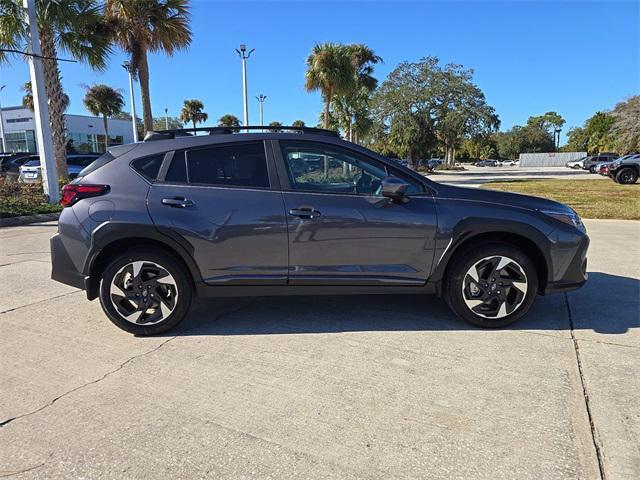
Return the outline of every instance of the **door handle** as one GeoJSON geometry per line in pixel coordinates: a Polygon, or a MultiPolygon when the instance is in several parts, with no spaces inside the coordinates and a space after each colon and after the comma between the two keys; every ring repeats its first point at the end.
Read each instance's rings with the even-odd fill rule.
{"type": "Polygon", "coordinates": [[[173,198],[162,198],[162,204],[168,206],[175,208],[184,208],[193,206],[194,202],[192,200],[181,197],[177,197],[173,198]]]}
{"type": "Polygon", "coordinates": [[[321,212],[320,212],[312,207],[302,206],[297,208],[289,210],[289,215],[296,216],[302,219],[312,219],[321,216],[321,212]]]}

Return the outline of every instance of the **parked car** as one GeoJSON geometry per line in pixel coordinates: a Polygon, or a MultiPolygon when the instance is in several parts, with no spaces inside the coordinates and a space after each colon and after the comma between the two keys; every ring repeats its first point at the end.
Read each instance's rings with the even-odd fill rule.
{"type": "Polygon", "coordinates": [[[568,161],[565,165],[567,168],[578,169],[583,169],[584,167],[584,162],[588,157],[584,156],[586,157],[581,157],[580,159],[568,161]]]}
{"type": "Polygon", "coordinates": [[[505,160],[501,162],[502,164],[502,166],[517,166],[519,165],[519,161],[515,160],[505,160]]]}
{"type": "MultiPolygon", "coordinates": [[[[42,168],[40,162],[39,156],[34,155],[29,158],[29,160],[20,167],[19,181],[25,183],[32,183],[41,181],[41,172],[42,168]]],[[[67,157],[67,164],[68,174],[71,179],[75,178],[80,172],[84,168],[90,164],[100,156],[99,154],[69,154],[67,157]]]]}
{"type": "Polygon", "coordinates": [[[26,152],[22,152],[18,153],[6,153],[0,154],[0,177],[5,178],[9,181],[14,181],[18,179],[20,166],[26,162],[33,154],[26,152]]]}
{"type": "Polygon", "coordinates": [[[608,174],[608,169],[612,162],[604,162],[596,165],[596,173],[601,174],[599,175],[607,176],[608,174]]]}
{"type": "Polygon", "coordinates": [[[632,184],[636,183],[640,174],[640,154],[634,154],[632,155],[623,157],[611,163],[608,168],[608,175],[616,182],[622,184],[632,184]]]}
{"type": "Polygon", "coordinates": [[[226,128],[200,128],[209,135],[181,136],[181,130],[147,135],[144,142],[113,147],[63,188],[58,233],[51,238],[52,279],[86,290],[88,300],[99,297],[104,312],[116,326],[138,335],[158,334],[174,327],[187,316],[194,296],[342,295],[347,294],[440,294],[459,317],[482,328],[506,326],[527,314],[537,294],[576,289],[586,282],[586,256],[589,240],[579,216],[571,208],[551,200],[505,192],[441,185],[372,151],[339,138],[335,132],[308,128],[280,127],[278,133],[240,133],[252,127],[240,127],[230,134],[226,128]],[[335,171],[294,173],[291,164],[306,156],[319,155],[340,163],[335,171]]]}
{"type": "Polygon", "coordinates": [[[596,173],[596,164],[602,162],[608,162],[616,160],[620,156],[614,153],[600,153],[600,154],[588,157],[584,160],[583,165],[583,170],[588,170],[592,173],[596,173]]]}
{"type": "Polygon", "coordinates": [[[423,165],[430,171],[434,171],[437,167],[443,163],[443,160],[438,158],[434,158],[427,160],[423,161],[423,165]]]}
{"type": "Polygon", "coordinates": [[[483,160],[476,162],[474,165],[481,167],[495,167],[499,166],[499,162],[496,160],[483,160]]]}

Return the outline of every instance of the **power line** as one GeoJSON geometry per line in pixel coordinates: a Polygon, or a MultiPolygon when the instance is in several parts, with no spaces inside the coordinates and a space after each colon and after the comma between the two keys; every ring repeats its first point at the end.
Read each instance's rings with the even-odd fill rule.
{"type": "Polygon", "coordinates": [[[12,53],[27,56],[43,59],[49,59],[53,60],[73,63],[77,63],[76,60],[53,57],[44,56],[36,54],[25,52],[19,50],[13,49],[0,48],[0,51],[3,52],[12,53]]]}

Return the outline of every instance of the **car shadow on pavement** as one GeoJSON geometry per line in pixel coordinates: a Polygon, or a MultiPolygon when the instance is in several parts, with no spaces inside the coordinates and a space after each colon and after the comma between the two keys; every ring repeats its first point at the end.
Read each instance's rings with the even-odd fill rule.
{"type": "MultiPolygon", "coordinates": [[[[190,317],[166,336],[300,334],[369,331],[432,331],[477,329],[454,316],[443,300],[433,295],[352,295],[346,296],[303,296],[203,299],[196,301],[190,317]]],[[[513,330],[548,330],[568,331],[572,328],[612,334],[622,334],[633,328],[640,328],[640,280],[597,272],[590,272],[589,282],[580,290],[566,294],[559,293],[538,297],[528,315],[506,329],[513,330]]]]}

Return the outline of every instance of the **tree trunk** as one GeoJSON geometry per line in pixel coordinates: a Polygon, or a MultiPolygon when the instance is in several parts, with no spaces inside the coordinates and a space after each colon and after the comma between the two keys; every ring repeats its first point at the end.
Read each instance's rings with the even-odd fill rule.
{"type": "Polygon", "coordinates": [[[53,33],[47,29],[40,29],[40,35],[41,49],[43,57],[50,57],[42,60],[45,83],[45,89],[49,112],[49,117],[56,168],[58,177],[67,178],[68,174],[66,159],[66,150],[65,127],[64,112],[65,108],[64,95],[60,79],[60,74],[56,58],[56,50],[54,42],[53,33]]]}
{"type": "Polygon", "coordinates": [[[106,152],[109,146],[110,141],[108,129],[108,120],[107,115],[103,115],[103,119],[105,135],[105,152],[106,152]]]}
{"type": "Polygon", "coordinates": [[[191,122],[193,123],[194,133],[195,135],[196,123],[195,121],[191,122]]]}
{"type": "Polygon", "coordinates": [[[147,54],[146,50],[143,50],[140,55],[138,70],[138,74],[140,86],[143,111],[143,121],[145,133],[153,129],[153,121],[150,97],[149,88],[149,71],[148,67],[147,54]]]}

